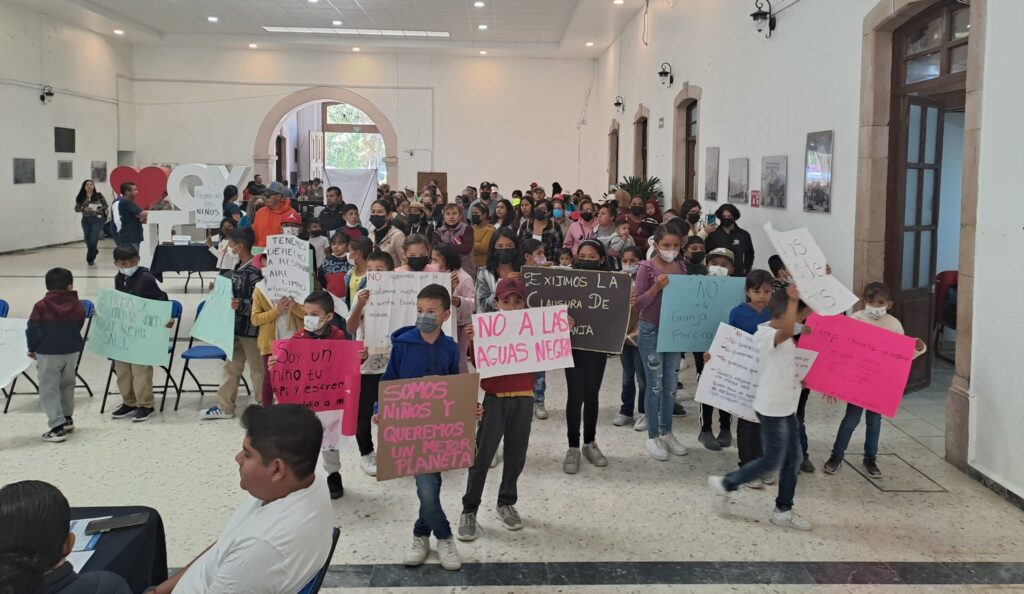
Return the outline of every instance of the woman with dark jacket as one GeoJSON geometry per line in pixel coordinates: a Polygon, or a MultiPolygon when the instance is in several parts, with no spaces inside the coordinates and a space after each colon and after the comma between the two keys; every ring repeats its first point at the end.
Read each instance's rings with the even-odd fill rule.
{"type": "Polygon", "coordinates": [[[93,265],[98,252],[97,246],[101,231],[107,219],[108,206],[102,194],[96,190],[93,180],[89,179],[84,181],[76,198],[75,211],[82,214],[81,224],[87,249],[87,265],[93,265]]]}
{"type": "Polygon", "coordinates": [[[718,228],[708,235],[705,244],[706,252],[709,253],[718,248],[725,248],[731,250],[734,255],[734,272],[731,276],[745,278],[753,268],[755,253],[751,237],[747,231],[739,227],[737,222],[740,218],[740,212],[735,205],[726,203],[720,206],[715,213],[719,223],[718,228]]]}

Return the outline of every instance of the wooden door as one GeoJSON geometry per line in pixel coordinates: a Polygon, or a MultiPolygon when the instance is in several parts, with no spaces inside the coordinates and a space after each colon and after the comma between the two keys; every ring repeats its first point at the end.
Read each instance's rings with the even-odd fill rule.
{"type": "MultiPolygon", "coordinates": [[[[916,96],[904,96],[901,103],[901,136],[897,155],[894,193],[887,214],[887,244],[886,280],[895,293],[896,314],[902,321],[906,334],[929,342],[933,324],[934,284],[936,269],[937,238],[942,150],[944,107],[942,101],[916,96]]],[[[914,363],[906,391],[914,391],[929,386],[931,370],[931,355],[919,357],[914,363]]]]}
{"type": "Polygon", "coordinates": [[[415,189],[418,197],[432,181],[436,181],[438,192],[447,200],[448,193],[447,182],[447,172],[417,172],[417,184],[415,189]]]}
{"type": "Polygon", "coordinates": [[[277,158],[275,170],[275,180],[287,183],[286,167],[287,147],[287,139],[283,136],[279,135],[276,140],[276,152],[277,158]]]}

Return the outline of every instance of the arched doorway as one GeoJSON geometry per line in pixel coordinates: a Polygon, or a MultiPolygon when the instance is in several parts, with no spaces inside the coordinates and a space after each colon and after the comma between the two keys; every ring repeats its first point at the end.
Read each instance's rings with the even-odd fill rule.
{"type": "Polygon", "coordinates": [[[672,208],[679,208],[686,199],[696,199],[698,159],[697,155],[699,123],[699,103],[702,93],[702,88],[686,81],[675,99],[673,116],[672,193],[672,208]]]}
{"type": "Polygon", "coordinates": [[[310,87],[286,96],[273,106],[264,118],[256,137],[253,150],[254,172],[269,180],[272,172],[276,170],[276,164],[278,157],[274,144],[281,124],[289,115],[307,105],[318,102],[330,102],[354,106],[371,120],[383,140],[385,152],[383,163],[387,170],[387,177],[393,187],[399,185],[397,132],[389,119],[374,104],[364,97],[347,89],[335,87],[310,87]]]}
{"type": "Polygon", "coordinates": [[[648,174],[648,158],[649,120],[650,110],[640,104],[634,118],[634,152],[633,175],[642,178],[647,178],[648,174]]]}
{"type": "Polygon", "coordinates": [[[610,127],[608,136],[609,142],[608,165],[608,186],[616,185],[619,180],[619,123],[617,119],[613,119],[610,127]]]}

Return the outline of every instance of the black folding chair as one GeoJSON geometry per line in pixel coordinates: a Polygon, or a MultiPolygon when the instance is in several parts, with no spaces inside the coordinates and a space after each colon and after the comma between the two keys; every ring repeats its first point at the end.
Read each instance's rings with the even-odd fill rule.
{"type": "MultiPolygon", "coordinates": [[[[5,397],[4,415],[8,412],[12,397],[16,394],[38,394],[39,387],[33,378],[24,370],[20,375],[24,377],[34,387],[34,392],[16,392],[17,376],[12,380],[8,389],[6,389],[0,386],[0,392],[5,397]]],[[[0,318],[7,318],[10,309],[8,301],[0,299],[0,318]]]]}

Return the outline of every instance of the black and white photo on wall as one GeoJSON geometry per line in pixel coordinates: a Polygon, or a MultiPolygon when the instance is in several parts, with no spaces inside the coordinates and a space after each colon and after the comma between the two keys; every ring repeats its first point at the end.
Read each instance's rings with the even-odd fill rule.
{"type": "Polygon", "coordinates": [[[762,207],[779,208],[785,208],[787,201],[787,178],[788,156],[784,155],[762,157],[761,170],[761,197],[760,202],[762,207]]]}
{"type": "Polygon", "coordinates": [[[75,153],[75,129],[70,128],[54,127],[54,140],[55,152],[62,153],[75,153]]]}
{"type": "Polygon", "coordinates": [[[749,158],[735,158],[729,160],[728,181],[728,201],[731,203],[742,203],[744,204],[748,202],[749,177],[749,158]]]}
{"type": "Polygon", "coordinates": [[[91,178],[96,183],[107,182],[107,161],[91,161],[91,178]]]}
{"type": "Polygon", "coordinates": [[[13,172],[14,184],[35,184],[35,160],[28,158],[13,158],[13,172]]]}
{"type": "Polygon", "coordinates": [[[833,145],[833,130],[810,133],[807,135],[804,180],[804,211],[809,212],[816,212],[831,213],[831,192],[833,145]]]}
{"type": "Polygon", "coordinates": [[[58,169],[57,174],[57,178],[62,180],[69,179],[73,179],[73,161],[69,160],[58,160],[57,163],[58,169]]]}
{"type": "Polygon", "coordinates": [[[706,201],[717,201],[719,189],[719,165],[720,151],[719,147],[707,147],[706,151],[705,176],[705,189],[704,196],[706,201]]]}

